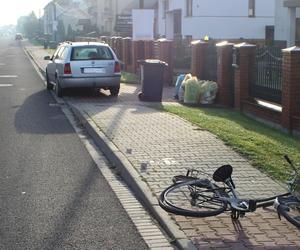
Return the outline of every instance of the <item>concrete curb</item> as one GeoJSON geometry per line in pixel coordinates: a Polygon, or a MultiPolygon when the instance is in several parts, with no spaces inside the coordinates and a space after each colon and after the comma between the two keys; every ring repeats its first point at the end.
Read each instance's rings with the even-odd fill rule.
{"type": "Polygon", "coordinates": [[[71,109],[80,121],[86,130],[93,139],[96,144],[105,155],[111,164],[116,167],[119,172],[126,182],[155,218],[166,232],[180,249],[196,250],[197,249],[191,241],[185,235],[178,227],[169,217],[167,213],[160,208],[157,201],[153,196],[151,192],[146,183],[142,181],[141,177],[128,160],[123,154],[104,134],[97,126],[91,118],[87,114],[80,112],[74,105],[70,105],[71,109]]]}
{"type": "MultiPolygon", "coordinates": [[[[79,120],[93,140],[107,158],[112,165],[115,166],[128,185],[151,213],[160,224],[165,231],[180,249],[193,250],[197,249],[194,245],[170,218],[167,213],[160,208],[157,201],[153,196],[150,190],[145,182],[143,182],[141,177],[121,151],[109,140],[88,115],[79,111],[75,106],[68,104],[75,115],[79,120]]],[[[24,48],[25,53],[31,58],[38,68],[41,73],[45,76],[45,70],[40,66],[31,53],[25,46],[24,48]]]]}
{"type": "Polygon", "coordinates": [[[39,70],[43,75],[45,78],[45,71],[38,63],[35,59],[34,57],[29,50],[25,47],[23,47],[24,52],[29,56],[38,68],[39,70]]]}

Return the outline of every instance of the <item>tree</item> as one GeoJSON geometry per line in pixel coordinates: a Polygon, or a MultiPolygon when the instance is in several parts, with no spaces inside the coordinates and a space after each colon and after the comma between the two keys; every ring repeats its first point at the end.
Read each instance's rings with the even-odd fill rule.
{"type": "Polygon", "coordinates": [[[24,33],[24,35],[30,39],[34,38],[35,36],[39,34],[39,21],[36,16],[34,12],[32,12],[27,16],[23,16],[18,19],[17,26],[17,30],[22,33],[24,33]]]}
{"type": "Polygon", "coordinates": [[[74,41],[75,39],[75,32],[72,28],[70,24],[69,23],[67,31],[67,35],[66,39],[69,41],[74,41]]]}
{"type": "Polygon", "coordinates": [[[57,38],[58,42],[60,42],[64,41],[66,36],[64,24],[62,19],[58,20],[57,31],[57,38]]]}

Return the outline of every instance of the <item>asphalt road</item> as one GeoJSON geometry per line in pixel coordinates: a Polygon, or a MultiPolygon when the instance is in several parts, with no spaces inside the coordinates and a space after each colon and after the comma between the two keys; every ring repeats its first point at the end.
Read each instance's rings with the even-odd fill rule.
{"type": "Polygon", "coordinates": [[[147,247],[94,163],[58,105],[51,105],[56,102],[49,93],[21,48],[17,46],[13,40],[7,41],[1,40],[0,45],[0,249],[143,249],[147,247]]]}

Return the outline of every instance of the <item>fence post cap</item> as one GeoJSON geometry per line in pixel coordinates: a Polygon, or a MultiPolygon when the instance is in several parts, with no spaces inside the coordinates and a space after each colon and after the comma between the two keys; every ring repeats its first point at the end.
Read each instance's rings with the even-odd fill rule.
{"type": "Polygon", "coordinates": [[[216,44],[217,47],[228,46],[233,46],[234,44],[227,41],[223,41],[216,44]]]}
{"type": "Polygon", "coordinates": [[[207,42],[200,39],[201,40],[195,40],[191,42],[192,45],[197,44],[201,44],[199,43],[203,44],[207,44],[207,42]]]}
{"type": "Polygon", "coordinates": [[[161,38],[156,41],[158,42],[171,42],[173,41],[165,38],[161,38]]]}
{"type": "Polygon", "coordinates": [[[283,53],[287,53],[300,52],[300,47],[294,46],[292,47],[290,47],[282,50],[283,53]]]}
{"type": "Polygon", "coordinates": [[[237,48],[242,48],[246,47],[247,48],[252,48],[257,46],[252,44],[251,44],[244,42],[242,43],[240,43],[233,46],[237,48]]]}

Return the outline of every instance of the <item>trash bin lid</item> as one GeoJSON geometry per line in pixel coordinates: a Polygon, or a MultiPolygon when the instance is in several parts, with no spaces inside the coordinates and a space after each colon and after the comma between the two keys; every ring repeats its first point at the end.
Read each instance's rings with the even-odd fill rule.
{"type": "Polygon", "coordinates": [[[156,64],[156,65],[158,64],[163,66],[167,66],[169,65],[165,62],[157,59],[147,59],[143,60],[139,60],[138,62],[142,64],[142,65],[149,64],[156,64]]]}

